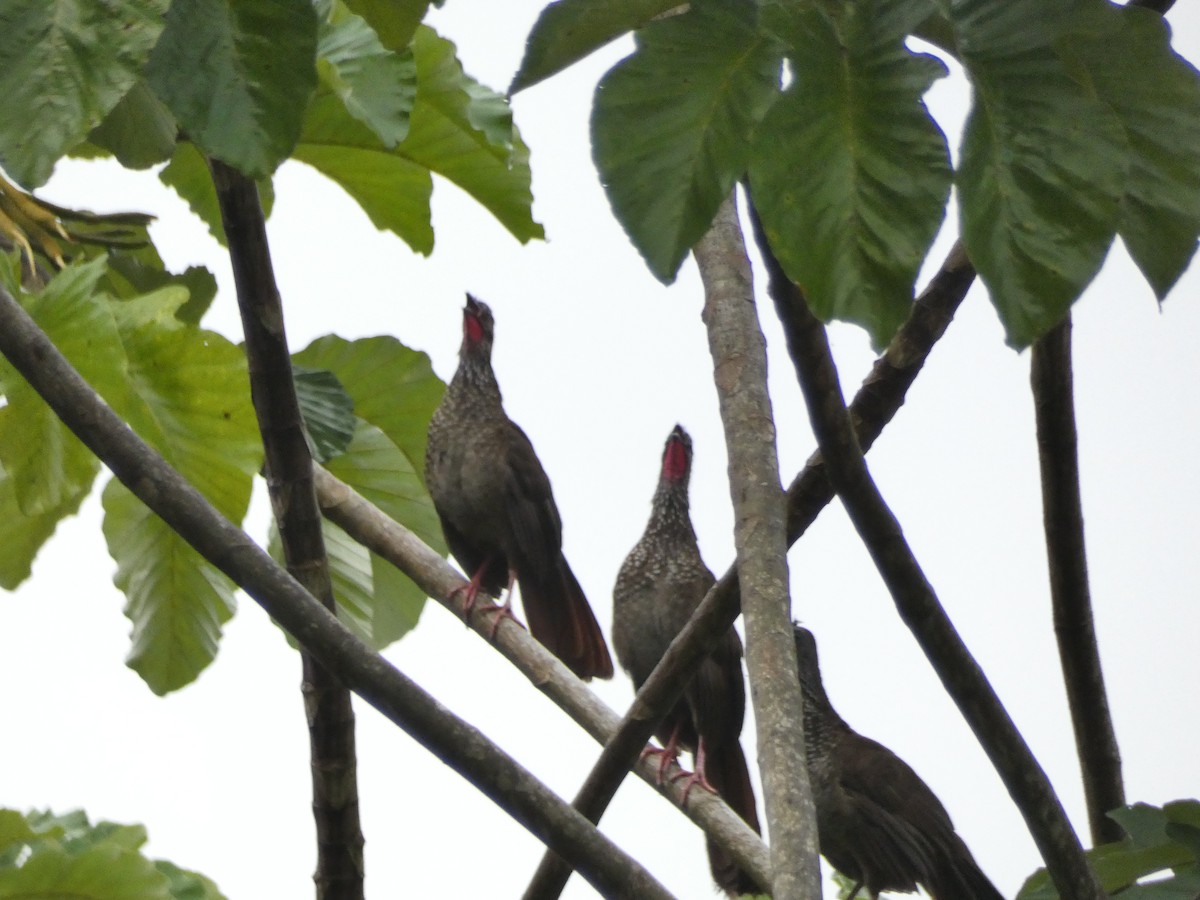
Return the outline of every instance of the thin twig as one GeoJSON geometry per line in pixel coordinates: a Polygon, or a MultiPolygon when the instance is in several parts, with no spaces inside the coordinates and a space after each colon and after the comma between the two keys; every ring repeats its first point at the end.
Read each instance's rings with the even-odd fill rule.
{"type": "Polygon", "coordinates": [[[198,552],[242,588],[343,683],[470,782],[546,844],[565,857],[605,896],[667,898],[671,896],[644,868],[596,830],[594,826],[472,726],[455,717],[377,653],[371,651],[238,527],[225,518],[185,479],[130,429],[84,380],[9,293],[0,286],[0,351],[71,429],[132,492],[198,552]]]}
{"type": "Polygon", "coordinates": [[[1092,840],[1096,844],[1120,841],[1123,829],[1105,813],[1126,805],[1120,755],[1104,683],[1090,595],[1081,497],[1071,355],[1071,320],[1069,316],[1032,346],[1031,379],[1034,400],[1046,539],[1054,626],[1080,763],[1092,840]]]}
{"type": "Polygon", "coordinates": [[[906,541],[900,527],[871,478],[846,409],[824,326],[812,314],[801,291],[782,271],[752,210],[756,236],[769,276],[769,291],[774,299],[830,479],[893,598],[895,605],[1000,775],[1026,822],[1061,896],[1070,900],[1096,900],[1105,896],[1050,783],[982,672],[954,629],[906,541]]]}
{"type": "MultiPolygon", "coordinates": [[[[252,397],[264,448],[264,471],[288,569],[330,612],[337,611],[312,478],[312,460],[296,395],[280,294],[275,280],[263,214],[254,180],[214,159],[210,164],[229,249],[244,334],[252,397]]],[[[354,714],[349,691],[303,649],[301,693],[308,723],[314,819],[317,839],[317,864],[314,876],[318,900],[360,900],[363,896],[364,860],[358,796],[354,714]]]]}
{"type": "Polygon", "coordinates": [[[718,212],[710,229],[693,249],[706,293],[704,312],[729,460],[728,468],[735,523],[734,538],[746,636],[746,660],[755,714],[758,753],[772,860],[772,896],[777,900],[818,900],[822,895],[815,812],[804,758],[802,701],[792,632],[785,523],[785,498],[780,481],[773,414],[766,381],[766,344],[758,323],[749,262],[732,194],[718,212]]]}
{"type": "MultiPolygon", "coordinates": [[[[718,580],[645,682],[572,803],[592,822],[598,822],[653,732],[679,698],[691,674],[732,625],[741,610],[736,564],[718,580]]],[[[960,242],[956,242],[936,275],[915,303],[907,321],[874,365],[850,408],[864,449],[869,447],[902,405],[907,392],[936,342],[941,338],[976,276],[960,242]]],[[[834,496],[819,451],[813,454],[787,491],[787,541],[794,544],[834,496]]],[[[527,900],[546,900],[561,893],[559,878],[536,881],[539,893],[526,893],[527,900]]],[[[768,876],[747,866],[740,856],[737,861],[754,876],[765,891],[769,885],[768,876]]],[[[553,864],[545,858],[538,871],[553,864]]]]}

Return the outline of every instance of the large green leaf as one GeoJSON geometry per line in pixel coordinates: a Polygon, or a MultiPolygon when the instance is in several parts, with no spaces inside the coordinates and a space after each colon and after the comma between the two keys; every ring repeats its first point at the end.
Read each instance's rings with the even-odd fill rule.
{"type": "Polygon", "coordinates": [[[433,371],[427,354],[410,349],[392,337],[380,336],[350,341],[334,335],[327,335],[316,340],[293,357],[297,364],[334,373],[353,400],[356,415],[382,431],[402,452],[410,468],[422,478],[428,423],[444,392],[444,385],[433,371]]]}
{"type": "Polygon", "coordinates": [[[318,22],[310,0],[273,0],[270,4],[240,0],[174,0],[167,14],[165,28],[146,68],[146,79],[173,114],[186,134],[209,156],[216,157],[256,179],[270,174],[292,151],[299,135],[304,111],[316,82],[315,56],[318,22]]]}
{"type": "Polygon", "coordinates": [[[463,74],[452,44],[421,25],[412,43],[417,75],[417,89],[406,138],[390,150],[375,132],[350,113],[341,97],[328,84],[319,87],[305,115],[303,133],[292,157],[316,168],[343,187],[365,211],[376,226],[393,232],[418,252],[429,254],[434,240],[430,219],[431,171],[444,176],[470,194],[522,242],[543,235],[542,227],[532,220],[528,151],[512,124],[506,101],[463,74]]]}
{"type": "Polygon", "coordinates": [[[646,24],[659,15],[679,5],[678,0],[558,0],[547,5],[540,14],[527,39],[524,56],[508,92],[513,94],[545,79],[587,56],[618,37],[646,24]]]}
{"type": "Polygon", "coordinates": [[[23,898],[41,897],[115,900],[225,900],[211,880],[164,861],[150,861],[140,852],[147,839],[145,828],[102,821],[93,826],[81,810],[59,815],[48,812],[31,812],[26,816],[8,809],[0,810],[0,897],[23,898]]]}
{"type": "Polygon", "coordinates": [[[104,844],[78,854],[70,854],[56,847],[45,847],[34,853],[18,868],[0,869],[0,898],[60,897],[75,900],[172,900],[167,878],[156,869],[153,863],[139,854],[108,844],[104,844]]]}
{"type": "Polygon", "coordinates": [[[406,48],[398,52],[386,49],[376,34],[363,18],[349,13],[342,13],[321,26],[318,53],[322,60],[319,70],[321,79],[341,100],[350,115],[367,125],[389,150],[408,134],[409,120],[416,94],[416,66],[411,51],[406,48]]]}
{"type": "MultiPolygon", "coordinates": [[[[193,213],[204,222],[215,239],[223,246],[227,245],[216,192],[208,166],[201,151],[193,143],[181,142],[176,146],[169,163],[159,173],[160,180],[175,191],[189,206],[193,213]]],[[[269,217],[274,201],[273,183],[270,177],[264,176],[257,180],[258,192],[265,216],[269,217]]]]}
{"type": "Polygon", "coordinates": [[[353,402],[333,372],[294,365],[293,374],[297,398],[314,461],[324,463],[345,451],[353,438],[357,423],[353,409],[353,402]]]}
{"type": "Polygon", "coordinates": [[[215,276],[205,267],[193,266],[178,274],[166,271],[160,262],[145,262],[139,257],[124,253],[116,253],[108,256],[109,266],[102,284],[104,288],[118,298],[126,299],[172,286],[181,287],[188,291],[188,301],[176,311],[176,318],[193,325],[198,323],[215,298],[217,287],[215,276]]]}
{"type": "MultiPolygon", "coordinates": [[[[362,423],[347,453],[331,461],[327,468],[393,519],[407,526],[423,540],[441,552],[445,552],[440,525],[418,472],[410,466],[393,441],[378,428],[362,423]]],[[[368,563],[372,586],[370,613],[370,643],[379,650],[400,638],[416,625],[426,599],[424,592],[391,564],[371,552],[368,563]]]]}
{"type": "MultiPolygon", "coordinates": [[[[129,393],[119,411],[141,437],[153,446],[228,518],[240,523],[248,505],[252,480],[261,463],[261,448],[249,397],[244,355],[220,335],[184,324],[174,315],[186,296],[176,288],[111,304],[128,362],[129,393]]],[[[116,481],[106,486],[104,530],[110,552],[118,566],[114,580],[127,596],[126,613],[133,623],[131,651],[127,661],[157,694],[187,685],[214,657],[221,626],[234,612],[233,585],[116,481]]]]}
{"type": "Polygon", "coordinates": [[[168,888],[173,900],[227,900],[212,880],[198,873],[183,869],[167,861],[157,860],[153,863],[157,870],[168,879],[168,888]]]}
{"type": "Polygon", "coordinates": [[[113,583],[126,595],[125,615],[132,623],[132,645],[126,661],[157,695],[188,685],[215,657],[222,626],[232,615],[235,608],[234,585],[116,480],[111,480],[103,490],[104,532],[110,554],[118,564],[113,583]]]}
{"type": "Polygon", "coordinates": [[[1076,21],[1070,38],[1059,42],[1061,52],[1080,58],[1101,100],[1115,112],[1125,130],[1130,150],[1130,170],[1122,203],[1118,230],[1129,252],[1162,300],[1191,261],[1200,231],[1200,77],[1194,67],[1170,50],[1168,30],[1161,15],[1145,9],[1113,6],[1103,0],[1093,0],[1086,7],[1088,15],[1076,21]]]}
{"type": "Polygon", "coordinates": [[[350,115],[342,101],[328,87],[321,87],[314,97],[305,117],[303,133],[292,157],[317,169],[338,184],[357,202],[377,228],[392,231],[416,251],[425,254],[432,252],[434,240],[430,216],[432,177],[427,169],[386,148],[371,130],[350,115]]]}
{"type": "Polygon", "coordinates": [[[1073,17],[1084,11],[1089,0],[1006,0],[1005,4],[984,0],[944,0],[975,95],[964,136],[958,179],[963,238],[969,255],[988,288],[1012,346],[1023,348],[1059,322],[1098,270],[1114,237],[1126,184],[1128,141],[1117,117],[1061,58],[1055,46],[1073,17]]]}
{"type": "MultiPolygon", "coordinates": [[[[297,364],[334,372],[354,401],[359,424],[349,449],[326,464],[330,471],[442,554],[446,549],[439,522],[422,480],[428,421],[441,398],[444,386],[433,372],[426,354],[411,350],[389,336],[348,341],[332,335],[320,338],[295,356],[297,364]]],[[[402,636],[416,624],[426,596],[410,580],[373,553],[343,553],[332,539],[329,543],[339,605],[345,607],[345,619],[375,648],[382,648],[402,636]]]]}
{"type": "Polygon", "coordinates": [[[903,42],[921,8],[909,0],[857,0],[839,6],[836,20],[813,7],[798,12],[791,4],[772,9],[768,22],[786,42],[794,78],[757,130],[750,173],[754,200],[775,254],[790,277],[804,288],[809,303],[820,318],[854,321],[867,329],[877,347],[884,345],[908,316],[917,273],[942,221],[952,179],[946,140],[926,109],[921,97],[946,69],[936,59],[909,51],[903,42]]]}
{"type": "Polygon", "coordinates": [[[637,51],[606,74],[598,86],[592,120],[593,155],[614,212],[656,278],[670,283],[691,247],[706,232],[719,205],[744,173],[749,160],[751,131],[765,112],[778,87],[780,55],[775,43],[758,32],[745,4],[736,0],[701,0],[686,13],[653,23],[638,33],[637,51]]]}
{"type": "Polygon", "coordinates": [[[394,51],[401,51],[408,47],[416,28],[423,18],[430,4],[430,0],[345,0],[346,6],[367,21],[378,36],[383,45],[394,51]]]}
{"type": "MultiPolygon", "coordinates": [[[[51,526],[45,515],[54,511],[63,515],[77,508],[100,469],[97,459],[62,423],[46,403],[6,361],[0,360],[0,387],[9,402],[0,410],[0,464],[5,468],[14,497],[23,515],[41,518],[41,529],[51,526]]],[[[124,362],[115,321],[106,304],[94,302],[95,288],[104,271],[104,261],[99,259],[63,270],[37,295],[16,294],[31,316],[89,383],[111,402],[124,393],[124,362]]]]}
{"type": "Polygon", "coordinates": [[[139,79],[130,90],[89,135],[90,142],[109,151],[127,168],[144,169],[169,159],[174,149],[178,128],[170,112],[144,81],[139,79]]]}
{"type": "MultiPolygon", "coordinates": [[[[1088,851],[1087,855],[1105,891],[1140,900],[1193,900],[1200,888],[1197,851],[1173,837],[1172,831],[1193,817],[1200,822],[1200,804],[1192,800],[1169,804],[1163,809],[1140,803],[1112,811],[1107,815],[1119,823],[1128,836],[1121,841],[1100,846],[1088,851]],[[1172,877],[1142,884],[1137,882],[1168,869],[1173,870],[1172,877]]],[[[1045,869],[1041,869],[1027,880],[1018,894],[1018,900],[1057,900],[1058,894],[1045,869]]]]}
{"type": "Polygon", "coordinates": [[[531,177],[528,151],[507,111],[507,128],[498,118],[497,111],[508,106],[497,94],[463,73],[454,44],[438,36],[433,30],[423,25],[417,29],[412,45],[417,65],[418,89],[408,136],[396,151],[454,183],[487,209],[521,242],[545,236],[541,225],[531,218],[531,177]]]}
{"type": "Polygon", "coordinates": [[[134,84],[163,28],[164,0],[6,0],[0,7],[0,166],[29,189],[45,182],[58,158],[81,141],[102,120],[134,84]]]}
{"type": "Polygon", "coordinates": [[[77,512],[87,493],[83,490],[75,492],[61,504],[34,515],[26,515],[20,510],[12,480],[6,471],[0,466],[0,588],[12,591],[30,576],[33,561],[43,545],[54,532],[61,520],[77,512]]]}

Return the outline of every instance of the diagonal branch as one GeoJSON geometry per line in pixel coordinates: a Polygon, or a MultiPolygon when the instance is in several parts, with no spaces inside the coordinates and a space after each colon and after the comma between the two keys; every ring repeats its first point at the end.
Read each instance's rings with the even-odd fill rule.
{"type": "Polygon", "coordinates": [[[815,813],[804,757],[802,702],[791,622],[784,497],[780,481],[773,414],[766,382],[766,347],[756,314],[750,265],[737,215],[734,194],[720,208],[712,226],[693,250],[705,288],[704,314],[729,459],[728,470],[735,521],[734,535],[746,636],[746,660],[754,709],[772,864],[772,895],[778,900],[821,897],[821,883],[815,813]]]}
{"type": "Polygon", "coordinates": [[[1035,410],[1043,505],[1054,625],[1080,763],[1093,844],[1121,841],[1123,829],[1105,813],[1125,805],[1120,754],[1105,690],[1090,596],[1080,484],[1071,356],[1071,318],[1070,315],[1032,346],[1031,378],[1035,410]]]}
{"type": "MultiPolygon", "coordinates": [[[[294,385],[281,300],[272,265],[263,214],[254,180],[214,159],[210,164],[227,239],[244,333],[253,402],[265,452],[265,476],[289,572],[332,613],[336,608],[313,483],[312,462],[294,385]]],[[[313,806],[317,837],[317,867],[314,876],[318,900],[360,900],[363,896],[364,860],[358,796],[354,714],[349,691],[302,648],[302,692],[309,732],[313,806]]]]}
{"type": "MultiPolygon", "coordinates": [[[[427,594],[457,616],[462,616],[462,603],[454,601],[464,584],[462,577],[439,555],[410,532],[323,468],[315,468],[317,492],[324,514],[354,539],[402,570],[427,594]]],[[[540,690],[603,745],[616,732],[619,719],[589,688],[569,671],[566,666],[523,629],[510,620],[502,620],[493,638],[493,618],[485,604],[476,608],[467,624],[479,635],[492,641],[498,650],[540,690]]],[[[638,775],[683,811],[710,836],[728,850],[741,866],[764,885],[769,885],[770,869],[768,854],[759,836],[716,795],[692,790],[684,807],[685,787],[675,775],[683,772],[673,763],[660,784],[658,762],[647,760],[636,765],[638,775]]],[[[558,896],[561,886],[532,885],[526,896],[558,896]]],[[[627,754],[623,771],[627,771],[645,745],[645,738],[627,754]]],[[[564,884],[572,868],[564,863],[565,872],[557,874],[564,884]]],[[[562,859],[550,851],[549,859],[562,859]]]]}
{"type": "MultiPolygon", "coordinates": [[[[718,580],[645,682],[591,770],[572,804],[590,820],[597,823],[657,726],[683,693],[684,686],[703,658],[714,649],[740,612],[740,595],[735,565],[718,580]]],[[[936,275],[915,303],[909,317],[865,380],[850,409],[863,448],[868,449],[897,411],[935,343],[941,338],[976,276],[961,244],[956,242],[936,275]]],[[[834,496],[819,450],[813,454],[787,490],[787,542],[793,545],[834,496]]],[[[552,863],[544,859],[533,882],[540,888],[525,895],[531,900],[557,896],[566,880],[553,875],[552,863]]],[[[737,857],[740,866],[751,873],[764,889],[770,884],[764,870],[754,870],[743,857],[737,857]]]]}
{"type": "Polygon", "coordinates": [[[752,208],[757,241],[769,274],[769,291],[775,301],[816,436],[827,464],[829,477],[893,597],[896,607],[993,763],[1025,819],[1061,897],[1071,900],[1094,900],[1105,897],[1047,777],[1038,764],[982,672],[959,637],[909,547],[899,525],[872,480],[842,398],[841,389],[823,325],[813,316],[800,289],[788,278],[774,256],[752,208]]]}
{"type": "Polygon", "coordinates": [[[594,826],[472,726],[455,717],[377,653],[372,652],[238,527],[225,518],[185,479],[131,430],[82,378],[12,296],[0,286],[0,351],[70,428],[134,494],[196,550],[240,586],[343,683],[479,789],[547,845],[566,857],[603,896],[667,898],[671,896],[643,867],[596,830],[594,826]]]}

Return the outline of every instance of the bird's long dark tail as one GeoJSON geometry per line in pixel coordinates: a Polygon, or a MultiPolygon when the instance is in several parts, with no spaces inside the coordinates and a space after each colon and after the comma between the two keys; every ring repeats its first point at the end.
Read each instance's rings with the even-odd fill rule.
{"type": "Polygon", "coordinates": [[[582,679],[600,678],[607,679],[613,676],[614,668],[603,634],[583,591],[566,561],[562,558],[560,572],[538,573],[520,573],[519,578],[523,605],[531,634],[582,679]]]}
{"type": "MultiPolygon", "coordinates": [[[[725,802],[756,832],[760,832],[755,798],[745,757],[739,742],[735,739],[711,748],[706,748],[704,774],[725,802]]],[[[729,854],[709,839],[707,845],[710,867],[714,881],[721,889],[731,896],[764,893],[748,874],[739,868],[729,854]]]]}
{"type": "Polygon", "coordinates": [[[1004,900],[1003,896],[977,864],[963,841],[955,835],[955,845],[932,874],[925,886],[933,900],[1004,900]]]}

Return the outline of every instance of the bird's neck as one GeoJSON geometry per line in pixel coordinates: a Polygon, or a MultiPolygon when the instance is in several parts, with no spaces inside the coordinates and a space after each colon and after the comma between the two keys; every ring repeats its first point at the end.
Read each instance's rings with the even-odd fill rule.
{"type": "Polygon", "coordinates": [[[467,397],[476,403],[481,402],[500,406],[502,402],[501,392],[489,359],[470,354],[465,354],[460,358],[460,363],[447,389],[447,393],[453,398],[467,397]]]}
{"type": "Polygon", "coordinates": [[[688,539],[692,544],[696,543],[695,533],[691,522],[686,482],[680,482],[663,479],[659,482],[652,504],[652,515],[647,531],[667,537],[688,539]]]}

